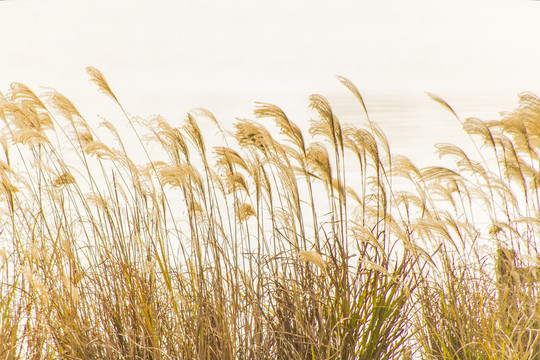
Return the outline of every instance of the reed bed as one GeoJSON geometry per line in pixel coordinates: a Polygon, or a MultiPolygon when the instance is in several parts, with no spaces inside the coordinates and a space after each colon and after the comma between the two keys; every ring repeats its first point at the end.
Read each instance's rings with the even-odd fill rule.
{"type": "Polygon", "coordinates": [[[99,70],[87,68],[91,79],[120,109],[124,119],[104,120],[94,127],[65,96],[54,91],[39,96],[22,84],[14,83],[6,95],[0,94],[1,142],[4,151],[0,166],[0,358],[11,359],[406,359],[530,359],[539,356],[537,285],[540,261],[536,243],[539,224],[540,99],[531,94],[521,94],[518,108],[496,120],[461,119],[445,101],[433,95],[433,99],[452,112],[478,146],[477,154],[467,154],[452,144],[438,144],[437,152],[454,160],[452,168],[435,166],[419,169],[405,156],[393,154],[382,130],[371,120],[361,94],[348,79],[338,78],[359,103],[358,126],[341,123],[326,99],[318,94],[309,97],[314,117],[306,134],[276,105],[258,103],[252,119],[239,119],[232,129],[224,129],[209,111],[200,108],[189,113],[178,128],[161,117],[142,119],[129,116],[99,70]],[[132,129],[128,139],[115,127],[122,122],[132,129]]]}

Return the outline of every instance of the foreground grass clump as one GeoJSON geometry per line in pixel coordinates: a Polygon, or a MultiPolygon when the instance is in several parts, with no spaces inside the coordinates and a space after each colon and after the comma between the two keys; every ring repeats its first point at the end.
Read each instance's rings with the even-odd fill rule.
{"type": "Polygon", "coordinates": [[[162,118],[140,119],[128,116],[98,69],[88,68],[92,81],[119,106],[126,118],[91,126],[68,99],[54,91],[39,97],[22,84],[12,84],[10,93],[0,96],[4,156],[0,161],[0,358],[223,359],[397,359],[414,357],[432,359],[526,359],[538,355],[538,316],[536,298],[538,211],[538,161],[540,100],[525,93],[517,110],[493,122],[468,119],[462,124],[469,134],[482,136],[477,161],[453,145],[439,145],[440,154],[456,158],[454,170],[437,166],[419,169],[406,157],[393,154],[383,133],[370,119],[359,91],[347,79],[339,78],[360,103],[362,128],[341,123],[323,96],[313,95],[310,99],[315,116],[307,135],[276,106],[259,103],[254,113],[258,121],[238,120],[233,129],[223,129],[210,112],[200,109],[188,114],[184,124],[176,128],[162,118]],[[115,126],[124,121],[133,133],[126,139],[115,126]]]}

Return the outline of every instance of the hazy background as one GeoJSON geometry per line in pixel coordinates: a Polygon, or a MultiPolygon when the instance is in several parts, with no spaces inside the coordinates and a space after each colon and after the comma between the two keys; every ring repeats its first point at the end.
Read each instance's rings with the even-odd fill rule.
{"type": "Polygon", "coordinates": [[[312,114],[306,109],[310,93],[321,93],[334,102],[337,112],[347,121],[361,123],[360,107],[334,77],[341,74],[353,81],[363,94],[373,118],[387,131],[393,150],[411,155],[422,164],[431,160],[432,144],[439,141],[464,142],[459,125],[442,107],[426,98],[425,91],[436,93],[448,101],[462,117],[495,118],[499,111],[511,110],[516,103],[518,93],[525,90],[540,94],[540,2],[524,0],[494,1],[384,1],[366,0],[304,1],[276,0],[272,1],[142,0],[9,0],[0,2],[0,30],[2,37],[0,56],[0,91],[7,92],[12,81],[22,82],[41,93],[39,86],[52,87],[69,97],[90,122],[100,114],[114,122],[116,113],[108,108],[110,101],[98,93],[85,72],[85,66],[94,66],[102,71],[129,114],[145,116],[160,114],[177,124],[191,108],[202,106],[214,112],[220,121],[228,125],[237,117],[251,117],[254,101],[272,102],[283,108],[293,121],[307,124],[312,114]]]}

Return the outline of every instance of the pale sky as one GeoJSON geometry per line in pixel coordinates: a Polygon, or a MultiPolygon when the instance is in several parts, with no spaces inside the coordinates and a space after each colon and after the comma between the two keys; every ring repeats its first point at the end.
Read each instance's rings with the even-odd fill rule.
{"type": "Polygon", "coordinates": [[[13,81],[23,82],[40,92],[38,86],[53,87],[66,95],[84,111],[98,112],[100,98],[85,71],[86,66],[94,66],[101,70],[130,113],[144,116],[159,113],[181,119],[191,107],[206,106],[229,117],[251,113],[253,101],[269,101],[285,107],[313,93],[348,94],[334,77],[340,75],[350,78],[366,96],[425,96],[424,91],[434,92],[444,97],[477,99],[489,97],[515,100],[516,93],[526,90],[540,94],[540,2],[524,0],[498,1],[452,1],[430,0],[401,1],[349,0],[274,1],[142,0],[11,0],[0,2],[0,29],[3,44],[0,59],[0,91],[6,92],[13,81]]]}

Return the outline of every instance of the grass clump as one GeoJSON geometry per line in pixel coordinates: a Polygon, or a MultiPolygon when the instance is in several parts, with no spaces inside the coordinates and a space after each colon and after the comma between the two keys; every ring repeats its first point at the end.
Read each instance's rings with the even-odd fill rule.
{"type": "MultiPolygon", "coordinates": [[[[370,119],[362,97],[351,81],[338,78],[360,103],[362,127],[342,124],[325,98],[316,94],[309,98],[315,118],[306,134],[276,105],[257,103],[253,120],[238,120],[232,129],[223,129],[211,113],[201,108],[188,114],[183,125],[175,127],[160,116],[142,120],[128,115],[98,69],[87,69],[93,82],[118,105],[125,119],[104,120],[97,126],[91,125],[65,96],[53,91],[39,97],[22,84],[13,84],[8,94],[0,96],[1,140],[5,156],[0,160],[0,278],[0,354],[1,358],[212,359],[403,359],[415,357],[434,359],[526,359],[537,355],[536,252],[537,215],[540,204],[537,188],[538,98],[525,93],[517,110],[493,122],[468,119],[462,124],[469,134],[482,137],[477,162],[453,145],[441,144],[437,151],[456,160],[456,168],[432,167],[419,169],[405,156],[393,154],[383,132],[370,119]],[[129,143],[117,128],[123,121],[133,131],[129,143]]],[[[433,98],[455,113],[441,98],[433,98]]]]}

